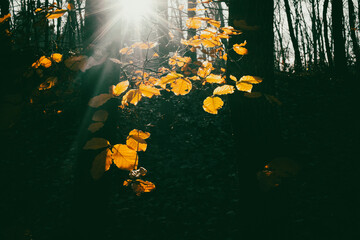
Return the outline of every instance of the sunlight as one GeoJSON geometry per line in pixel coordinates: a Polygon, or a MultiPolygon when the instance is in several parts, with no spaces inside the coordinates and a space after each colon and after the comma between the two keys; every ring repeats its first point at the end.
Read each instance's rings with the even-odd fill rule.
{"type": "Polygon", "coordinates": [[[144,17],[149,15],[153,10],[153,0],[129,0],[131,1],[125,0],[121,0],[120,7],[121,11],[119,13],[120,17],[124,18],[128,20],[137,21],[141,20],[144,17]]]}

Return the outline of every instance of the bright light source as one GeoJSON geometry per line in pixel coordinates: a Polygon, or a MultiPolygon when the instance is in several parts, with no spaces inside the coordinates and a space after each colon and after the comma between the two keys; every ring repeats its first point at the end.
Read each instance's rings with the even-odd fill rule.
{"type": "Polygon", "coordinates": [[[130,20],[135,21],[137,21],[146,16],[150,14],[153,10],[153,4],[154,4],[153,0],[121,0],[120,9],[121,15],[120,17],[130,20]]]}

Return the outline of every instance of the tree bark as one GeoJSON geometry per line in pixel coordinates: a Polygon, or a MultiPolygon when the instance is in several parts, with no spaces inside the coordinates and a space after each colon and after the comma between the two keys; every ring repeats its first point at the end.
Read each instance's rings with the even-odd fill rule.
{"type": "Polygon", "coordinates": [[[349,16],[349,20],[351,33],[351,37],[352,41],[354,54],[356,58],[356,66],[357,72],[359,72],[360,64],[360,58],[359,45],[358,40],[357,40],[355,31],[356,25],[356,16],[354,10],[354,5],[352,0],[348,0],[349,16]]]}
{"type": "Polygon", "coordinates": [[[338,78],[342,78],[347,75],[346,61],[345,52],[345,43],[344,30],[343,32],[344,27],[343,18],[344,18],[343,13],[343,4],[342,0],[332,0],[332,25],[334,44],[334,67],[335,73],[338,78]]]}
{"type": "Polygon", "coordinates": [[[291,11],[290,7],[289,2],[288,0],[284,0],[286,13],[289,31],[291,40],[294,49],[295,59],[295,63],[294,61],[295,67],[295,71],[299,71],[301,68],[301,59],[299,47],[297,39],[295,37],[294,30],[291,17],[291,11]]]}
{"type": "Polygon", "coordinates": [[[324,3],[323,9],[323,13],[324,31],[324,38],[326,51],[329,67],[332,68],[333,66],[333,59],[330,47],[328,35],[328,27],[327,16],[327,12],[328,8],[329,0],[325,0],[324,3]]]}

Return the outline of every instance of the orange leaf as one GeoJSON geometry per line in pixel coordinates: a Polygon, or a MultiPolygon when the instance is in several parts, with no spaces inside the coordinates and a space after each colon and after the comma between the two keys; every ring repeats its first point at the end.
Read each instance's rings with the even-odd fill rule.
{"type": "Polygon", "coordinates": [[[45,82],[41,83],[38,89],[41,90],[46,90],[52,88],[57,82],[58,78],[56,77],[49,77],[45,82]]]}
{"type": "Polygon", "coordinates": [[[110,145],[109,141],[103,138],[92,138],[87,142],[83,148],[85,150],[90,150],[88,149],[94,150],[102,148],[104,148],[110,145]]]}
{"type": "Polygon", "coordinates": [[[147,147],[147,144],[145,140],[135,135],[131,135],[127,137],[126,144],[128,147],[136,151],[146,151],[147,147]]]}
{"type": "Polygon", "coordinates": [[[112,95],[108,94],[101,94],[99,95],[94,97],[90,99],[89,104],[90,107],[96,108],[104,104],[110,99],[112,98],[112,95]]]}
{"type": "Polygon", "coordinates": [[[49,19],[56,19],[64,15],[67,11],[68,10],[62,9],[56,9],[56,10],[47,14],[46,17],[49,19]]]}
{"type": "Polygon", "coordinates": [[[234,50],[237,54],[242,55],[246,55],[248,54],[248,50],[245,48],[240,45],[242,44],[234,44],[233,47],[234,50]]]}
{"type": "Polygon", "coordinates": [[[51,58],[54,62],[58,63],[62,61],[62,56],[63,58],[62,54],[57,53],[53,53],[51,56],[51,58]]]}
{"type": "Polygon", "coordinates": [[[172,72],[170,73],[169,74],[165,76],[160,79],[160,84],[166,84],[171,83],[177,79],[181,78],[182,77],[184,76],[175,72],[172,72]]]}
{"type": "Polygon", "coordinates": [[[129,136],[133,136],[131,135],[137,136],[143,139],[146,139],[150,137],[150,133],[148,132],[144,132],[140,130],[134,129],[131,132],[130,130],[129,136]]]}
{"type": "Polygon", "coordinates": [[[108,112],[105,110],[99,110],[95,112],[92,118],[93,121],[99,122],[103,122],[107,120],[108,116],[108,112]]]}
{"type": "Polygon", "coordinates": [[[92,177],[96,180],[100,178],[103,174],[104,172],[109,170],[112,163],[111,152],[109,149],[105,149],[96,156],[92,164],[92,167],[90,172],[92,177]]]}
{"type": "Polygon", "coordinates": [[[118,52],[121,54],[125,55],[125,54],[129,55],[135,52],[134,51],[132,48],[126,47],[124,48],[123,48],[118,52]]]}
{"type": "Polygon", "coordinates": [[[262,78],[254,76],[252,76],[246,75],[248,76],[244,76],[238,81],[240,82],[244,82],[252,84],[257,84],[262,82],[262,78]]]}
{"type": "Polygon", "coordinates": [[[136,151],[132,149],[130,149],[127,145],[121,144],[116,144],[112,149],[112,156],[114,163],[119,169],[126,170],[132,170],[137,168],[138,156],[136,151]]]}
{"type": "Polygon", "coordinates": [[[206,61],[202,63],[202,68],[201,66],[198,70],[197,75],[203,78],[204,78],[210,74],[212,69],[212,64],[210,62],[206,61]]]}
{"type": "Polygon", "coordinates": [[[2,17],[0,17],[0,23],[1,23],[7,20],[11,17],[11,14],[10,13],[2,17]]]}
{"type": "Polygon", "coordinates": [[[236,86],[239,91],[243,91],[248,92],[250,93],[253,87],[253,85],[249,83],[245,82],[238,82],[237,81],[236,86]]]}
{"type": "Polygon", "coordinates": [[[208,97],[204,100],[203,105],[203,109],[207,112],[212,114],[216,114],[218,113],[218,109],[222,108],[223,104],[224,104],[220,97],[208,97]]]}

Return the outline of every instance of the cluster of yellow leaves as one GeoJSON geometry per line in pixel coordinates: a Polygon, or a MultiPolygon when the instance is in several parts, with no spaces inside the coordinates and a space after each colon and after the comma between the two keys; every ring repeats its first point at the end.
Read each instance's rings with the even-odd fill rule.
{"type": "Polygon", "coordinates": [[[236,80],[236,77],[233,76],[230,78],[236,82],[236,87],[239,91],[243,91],[246,92],[251,93],[253,86],[253,84],[257,84],[262,82],[262,78],[254,76],[245,76],[241,77],[239,81],[236,80]]]}
{"type": "Polygon", "coordinates": [[[182,57],[177,55],[177,53],[175,53],[175,55],[169,59],[169,65],[174,65],[172,66],[176,65],[180,67],[182,67],[186,64],[191,62],[191,58],[189,57],[182,57]]]}
{"type": "Polygon", "coordinates": [[[53,53],[49,58],[45,56],[40,57],[37,61],[35,61],[32,65],[33,68],[37,68],[41,66],[48,68],[52,66],[52,62],[60,63],[62,60],[62,54],[57,53],[53,53]]]}
{"type": "MultiPolygon", "coordinates": [[[[125,144],[117,144],[113,146],[106,139],[102,138],[93,138],[88,141],[83,148],[85,150],[95,150],[99,149],[106,148],[106,149],[100,152],[95,158],[93,162],[91,170],[91,174],[94,179],[98,179],[102,176],[104,172],[110,169],[111,164],[115,164],[119,169],[132,171],[131,170],[137,169],[138,163],[138,151],[146,151],[147,145],[145,139],[150,138],[150,133],[135,129],[130,132],[125,144]]],[[[102,113],[98,113],[93,116],[93,119],[102,119],[102,120],[107,118],[107,114],[102,113]]]]}

